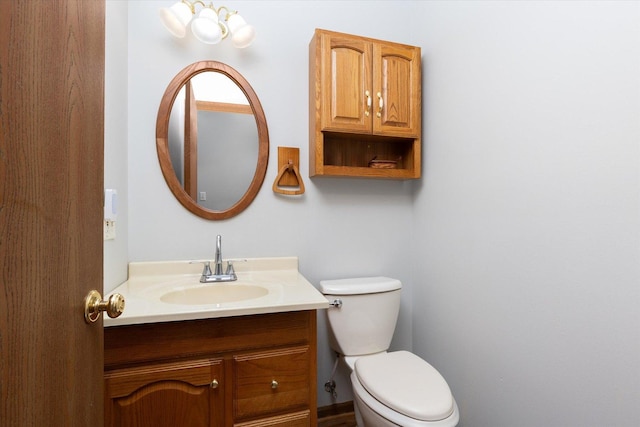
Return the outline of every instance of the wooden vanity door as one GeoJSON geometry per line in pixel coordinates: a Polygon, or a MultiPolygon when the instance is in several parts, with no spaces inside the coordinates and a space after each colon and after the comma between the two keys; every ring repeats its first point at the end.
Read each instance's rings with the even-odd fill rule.
{"type": "Polygon", "coordinates": [[[348,37],[332,34],[322,33],[321,38],[321,47],[318,51],[321,67],[320,90],[322,94],[322,105],[321,124],[322,130],[371,133],[371,107],[367,107],[367,98],[372,102],[371,63],[372,48],[371,43],[357,37],[348,37]]]}
{"type": "Polygon", "coordinates": [[[372,110],[374,134],[419,138],[421,131],[421,54],[419,48],[391,43],[378,42],[373,45],[373,66],[374,98],[372,110]],[[380,108],[380,98],[382,98],[382,108],[380,108]]]}
{"type": "Polygon", "coordinates": [[[203,427],[224,427],[224,394],[223,361],[219,359],[182,362],[145,367],[129,368],[112,371],[105,374],[105,427],[174,427],[178,426],[203,427]]]}

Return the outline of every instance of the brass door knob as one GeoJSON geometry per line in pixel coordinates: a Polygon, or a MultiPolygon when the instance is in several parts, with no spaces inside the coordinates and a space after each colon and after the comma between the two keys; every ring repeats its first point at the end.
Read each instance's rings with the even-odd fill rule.
{"type": "Polygon", "coordinates": [[[279,384],[276,380],[272,380],[271,384],[271,388],[273,389],[277,389],[279,385],[279,384]]]}
{"type": "Polygon", "coordinates": [[[102,300],[102,296],[98,291],[92,290],[85,298],[85,321],[88,323],[94,323],[100,318],[101,312],[105,311],[110,318],[115,318],[121,315],[125,307],[125,298],[120,294],[113,294],[106,301],[102,300]]]}
{"type": "Polygon", "coordinates": [[[210,386],[213,390],[214,389],[218,388],[219,384],[219,383],[217,379],[213,379],[211,383],[210,382],[210,386]]]}

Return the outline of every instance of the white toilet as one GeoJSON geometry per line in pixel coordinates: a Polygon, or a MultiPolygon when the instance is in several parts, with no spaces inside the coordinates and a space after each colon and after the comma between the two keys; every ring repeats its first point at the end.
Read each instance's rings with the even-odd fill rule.
{"type": "Polygon", "coordinates": [[[407,351],[387,352],[393,336],[400,306],[401,283],[397,280],[384,277],[371,277],[320,281],[320,290],[332,304],[327,313],[331,331],[331,347],[341,355],[351,370],[351,379],[358,426],[371,427],[385,426],[422,427],[455,427],[459,420],[459,411],[448,384],[436,369],[419,357],[407,351]]]}

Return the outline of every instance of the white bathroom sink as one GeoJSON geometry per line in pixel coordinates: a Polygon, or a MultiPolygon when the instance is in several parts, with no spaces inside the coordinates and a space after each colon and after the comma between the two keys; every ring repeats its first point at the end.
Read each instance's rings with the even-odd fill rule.
{"type": "Polygon", "coordinates": [[[269,290],[262,286],[231,283],[219,283],[215,284],[210,284],[194,287],[189,287],[168,292],[160,297],[161,301],[172,304],[190,305],[219,304],[249,300],[259,298],[268,294],[269,290]]]}
{"type": "Polygon", "coordinates": [[[278,258],[250,258],[234,265],[238,280],[230,282],[200,283],[202,266],[191,261],[129,262],[129,279],[111,292],[120,294],[126,299],[126,308],[123,314],[116,318],[104,318],[104,327],[149,323],[192,320],[306,310],[325,309],[329,306],[328,301],[298,270],[298,259],[294,257],[282,257],[278,258]]]}

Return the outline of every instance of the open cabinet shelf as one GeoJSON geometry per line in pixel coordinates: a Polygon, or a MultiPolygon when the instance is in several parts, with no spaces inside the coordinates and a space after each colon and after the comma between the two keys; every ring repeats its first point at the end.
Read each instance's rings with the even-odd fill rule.
{"type": "Polygon", "coordinates": [[[407,179],[416,178],[416,155],[419,159],[419,144],[416,139],[383,137],[371,135],[356,135],[340,133],[322,132],[322,144],[316,147],[316,157],[322,159],[322,174],[333,176],[407,179]]]}

